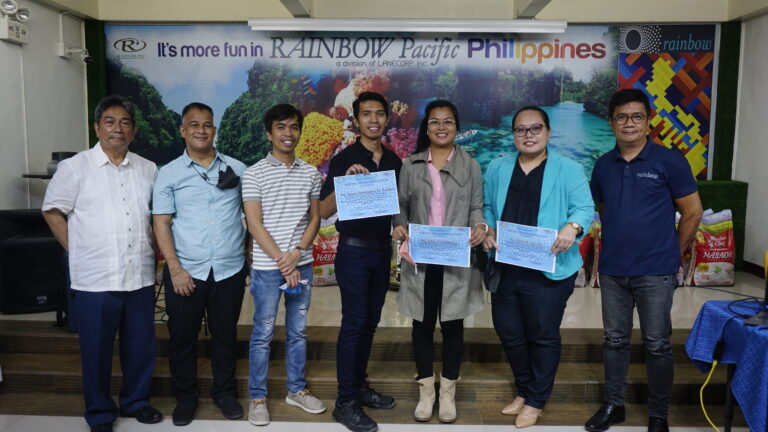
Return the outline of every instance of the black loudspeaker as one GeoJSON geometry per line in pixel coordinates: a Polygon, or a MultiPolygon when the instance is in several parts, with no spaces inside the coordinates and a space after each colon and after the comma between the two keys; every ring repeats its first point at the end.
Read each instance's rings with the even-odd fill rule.
{"type": "Polygon", "coordinates": [[[59,310],[63,305],[66,279],[65,272],[64,251],[49,229],[39,209],[0,210],[0,312],[7,314],[33,313],[59,310]]]}

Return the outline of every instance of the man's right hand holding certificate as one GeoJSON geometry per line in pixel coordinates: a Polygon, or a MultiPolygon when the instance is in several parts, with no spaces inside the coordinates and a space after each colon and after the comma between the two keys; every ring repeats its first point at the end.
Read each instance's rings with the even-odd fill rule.
{"type": "MultiPolygon", "coordinates": [[[[360,174],[338,176],[333,179],[337,211],[339,220],[361,219],[370,217],[385,216],[399,213],[398,196],[396,174],[394,170],[386,170],[372,173],[368,172],[360,174]]],[[[370,171],[361,165],[353,165],[346,171],[370,171]]]]}

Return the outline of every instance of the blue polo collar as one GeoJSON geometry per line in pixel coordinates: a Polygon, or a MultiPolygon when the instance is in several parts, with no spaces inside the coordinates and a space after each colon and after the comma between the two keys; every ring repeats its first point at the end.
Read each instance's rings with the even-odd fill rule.
{"type": "MultiPolygon", "coordinates": [[[[186,149],[185,149],[182,156],[182,160],[184,161],[184,166],[189,166],[194,163],[198,165],[203,166],[189,157],[189,156],[186,149]]],[[[213,161],[214,163],[217,159],[226,164],[226,162],[223,157],[218,151],[214,149],[215,151],[215,156],[212,162],[211,166],[213,166],[213,161]]]]}
{"type": "MultiPolygon", "coordinates": [[[[643,148],[639,154],[631,160],[647,160],[652,150],[652,145],[656,145],[655,144],[652,139],[647,135],[646,140],[643,148]]],[[[613,150],[613,160],[620,160],[625,161],[619,149],[618,144],[616,144],[613,150]]]]}

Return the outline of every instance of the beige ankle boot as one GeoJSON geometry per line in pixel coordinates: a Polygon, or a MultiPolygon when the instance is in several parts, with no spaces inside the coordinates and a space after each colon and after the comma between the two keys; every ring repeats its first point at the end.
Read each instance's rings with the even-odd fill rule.
{"type": "Polygon", "coordinates": [[[439,421],[445,423],[451,423],[455,421],[457,417],[457,413],[455,403],[455,388],[458,380],[451,380],[441,376],[440,379],[439,404],[439,421]]]}
{"type": "Polygon", "coordinates": [[[419,386],[419,394],[420,394],[418,403],[414,412],[414,417],[417,421],[421,421],[423,422],[431,420],[434,406],[436,400],[435,387],[435,376],[433,376],[421,379],[416,381],[419,386]]]}

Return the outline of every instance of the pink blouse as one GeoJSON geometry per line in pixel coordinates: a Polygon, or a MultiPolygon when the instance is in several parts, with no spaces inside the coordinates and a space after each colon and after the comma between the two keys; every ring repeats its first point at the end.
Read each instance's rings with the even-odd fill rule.
{"type": "MultiPolygon", "coordinates": [[[[432,194],[430,202],[429,220],[429,224],[435,226],[443,226],[445,215],[445,210],[446,200],[445,193],[440,175],[440,171],[434,166],[432,161],[431,148],[428,151],[428,163],[427,165],[432,185],[432,194]]],[[[446,163],[450,162],[455,152],[455,146],[454,148],[448,157],[446,163]]]]}

